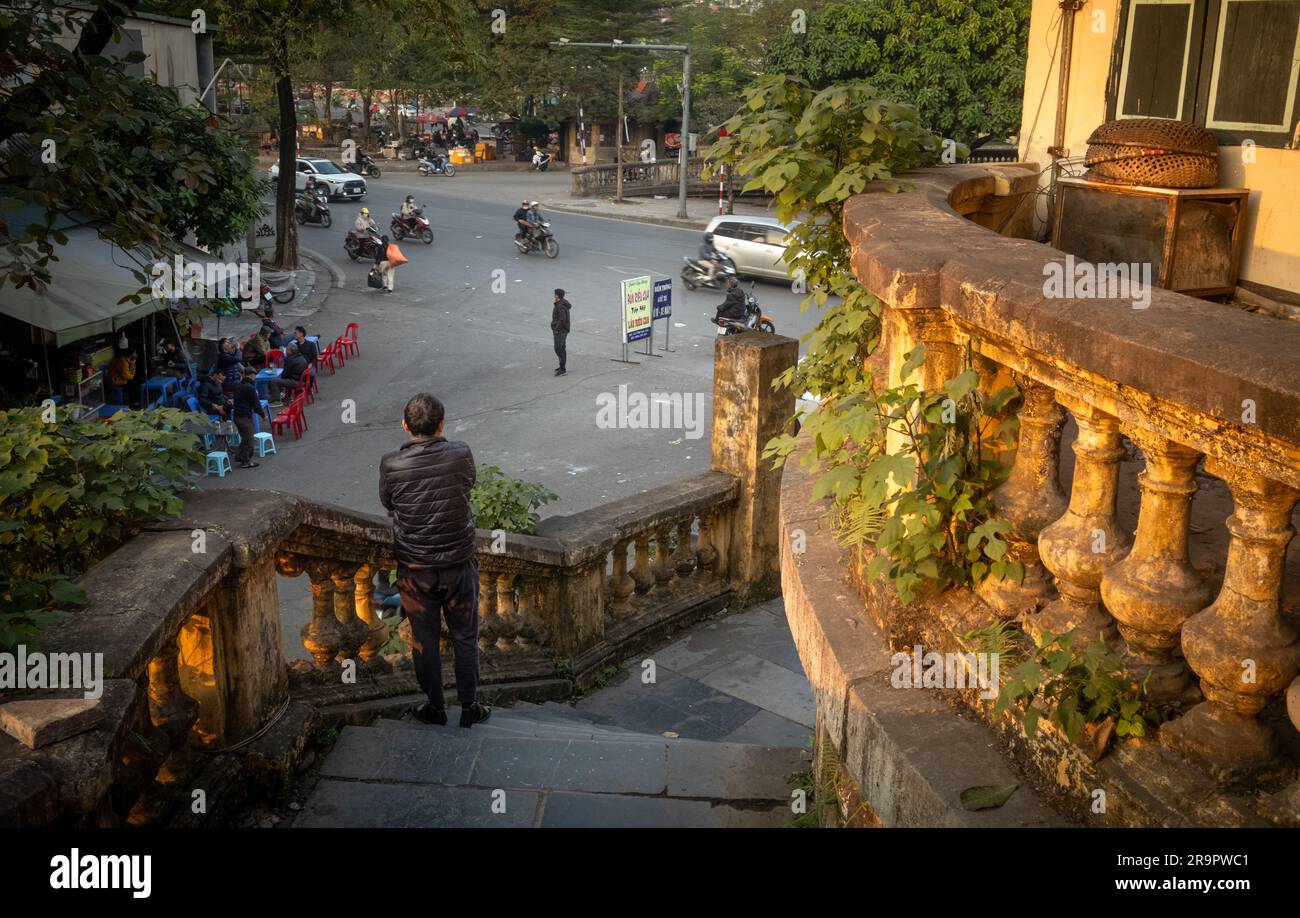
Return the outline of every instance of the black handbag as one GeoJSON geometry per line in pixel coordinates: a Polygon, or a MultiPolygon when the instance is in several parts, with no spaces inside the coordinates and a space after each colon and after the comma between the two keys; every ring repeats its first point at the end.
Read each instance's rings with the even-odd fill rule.
{"type": "Polygon", "coordinates": [[[372,268],[368,275],[367,282],[369,287],[374,288],[382,288],[384,285],[380,272],[378,268],[372,268]]]}

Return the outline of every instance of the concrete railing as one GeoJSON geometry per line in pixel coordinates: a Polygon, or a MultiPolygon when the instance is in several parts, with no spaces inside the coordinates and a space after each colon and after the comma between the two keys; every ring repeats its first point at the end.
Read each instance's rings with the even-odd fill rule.
{"type": "MultiPolygon", "coordinates": [[[[571,197],[592,197],[612,195],[616,191],[618,170],[623,170],[623,193],[630,195],[676,194],[679,189],[679,162],[675,159],[665,159],[650,163],[635,161],[619,164],[602,164],[570,167],[571,197]]],[[[717,194],[718,180],[716,176],[706,180],[701,175],[707,160],[698,158],[688,160],[687,188],[690,195],[717,194]]],[[[734,194],[739,197],[747,179],[737,175],[733,180],[734,194]]]]}
{"type": "MultiPolygon", "coordinates": [[[[1027,172],[1013,167],[961,166],[912,172],[913,191],[859,196],[848,203],[844,217],[856,277],[884,303],[882,345],[889,382],[897,382],[905,354],[921,343],[927,348],[919,382],[930,392],[958,374],[969,351],[986,392],[1014,381],[1020,390],[1019,443],[1008,478],[993,494],[998,514],[1011,524],[1009,556],[1026,567],[1022,583],[985,578],[975,595],[949,596],[907,611],[878,584],[858,584],[890,645],[925,634],[981,628],[996,619],[1017,620],[1028,633],[1077,629],[1084,639],[1104,638],[1122,654],[1128,672],[1171,717],[1157,730],[1159,746],[1187,754],[1185,761],[1226,784],[1269,780],[1295,773],[1286,749],[1295,747],[1300,719],[1300,641],[1281,604],[1284,561],[1292,535],[1291,514],[1300,496],[1300,327],[1213,302],[1155,289],[1146,309],[1121,299],[1051,298],[1044,293],[1045,266],[1065,256],[1043,244],[1002,236],[974,222],[1006,224],[1013,207],[988,206],[993,199],[1016,202],[1027,172]],[[1236,510],[1227,521],[1221,585],[1208,579],[1189,562],[1190,512],[1201,464],[1229,487],[1236,510]],[[1145,458],[1136,528],[1130,533],[1117,516],[1117,492],[1126,436],[1145,458]],[[1069,491],[1059,486],[1061,438],[1069,413],[1078,428],[1069,491]],[[1279,709],[1290,685],[1292,723],[1263,713],[1279,709]]],[[[788,555],[783,570],[789,595],[795,563],[788,555]]],[[[842,719],[842,698],[823,712],[842,719]]],[[[1148,812],[1130,817],[1132,825],[1153,819],[1148,812]]]]}
{"type": "MultiPolygon", "coordinates": [[[[40,635],[44,653],[103,653],[107,678],[99,727],[32,750],[0,734],[0,825],[155,823],[170,820],[162,800],[170,794],[173,815],[189,781],[207,769],[202,787],[224,786],[227,811],[236,795],[284,785],[326,710],[343,719],[371,717],[393,705],[409,707],[418,688],[408,653],[383,654],[390,626],[377,615],[374,580],[394,566],[392,526],[387,519],[276,492],[220,490],[192,494],[181,517],[137,535],[80,579],[90,603],[40,635]],[[304,576],[311,593],[312,614],[298,636],[311,659],[288,662],[282,649],[280,578],[304,576]]],[[[778,478],[760,458],[763,446],[794,410],[791,397],[773,393],[771,381],[796,360],[796,341],[753,333],[716,341],[712,471],[574,515],[546,518],[535,537],[479,531],[481,685],[497,697],[557,697],[590,684],[605,666],[699,617],[773,597],[779,588],[776,529],[778,478]]]]}

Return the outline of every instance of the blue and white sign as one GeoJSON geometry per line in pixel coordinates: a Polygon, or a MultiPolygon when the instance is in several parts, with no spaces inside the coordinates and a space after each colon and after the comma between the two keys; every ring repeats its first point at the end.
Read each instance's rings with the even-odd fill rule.
{"type": "Polygon", "coordinates": [[[672,278],[654,280],[653,293],[652,320],[656,320],[670,317],[672,313],[672,278]]]}

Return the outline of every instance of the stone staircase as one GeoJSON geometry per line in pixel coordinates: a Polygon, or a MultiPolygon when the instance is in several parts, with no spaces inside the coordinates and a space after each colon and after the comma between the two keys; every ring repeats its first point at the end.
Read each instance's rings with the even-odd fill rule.
{"type": "Polygon", "coordinates": [[[779,603],[704,624],[680,641],[647,656],[660,664],[655,685],[642,684],[635,665],[618,681],[583,698],[576,706],[551,702],[495,709],[490,721],[467,730],[456,726],[457,707],[450,707],[451,724],[436,728],[406,717],[344,728],[321,768],[318,782],[292,824],[301,827],[777,827],[791,822],[791,776],[808,769],[810,750],[803,740],[810,722],[811,699],[803,676],[749,652],[754,650],[789,666],[788,636],[779,603]],[[799,722],[762,707],[765,695],[799,722]]]}

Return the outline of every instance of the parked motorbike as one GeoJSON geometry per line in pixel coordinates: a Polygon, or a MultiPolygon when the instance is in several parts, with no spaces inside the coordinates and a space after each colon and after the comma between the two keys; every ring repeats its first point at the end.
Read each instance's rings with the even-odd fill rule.
{"type": "Polygon", "coordinates": [[[552,155],[536,147],[530,165],[530,171],[546,172],[550,163],[552,155]]]}
{"type": "Polygon", "coordinates": [[[715,289],[723,289],[726,279],[736,276],[734,265],[727,257],[721,256],[718,260],[718,267],[711,281],[702,267],[698,264],[698,260],[690,257],[683,257],[684,264],[681,274],[681,278],[689,290],[694,290],[698,288],[715,289]]]}
{"type": "Polygon", "coordinates": [[[750,331],[757,331],[775,334],[776,329],[773,321],[762,312],[757,299],[753,292],[754,286],[752,282],[750,292],[746,294],[746,314],[744,320],[722,319],[718,321],[718,335],[738,334],[750,331]]]}
{"type": "Polygon", "coordinates": [[[332,222],[328,204],[328,197],[323,190],[315,190],[313,197],[315,202],[309,203],[300,197],[295,200],[295,217],[300,226],[309,223],[319,225],[325,228],[329,228],[332,222]]]}
{"type": "Polygon", "coordinates": [[[419,174],[427,176],[442,174],[450,177],[455,174],[455,166],[447,159],[438,153],[426,158],[422,159],[418,167],[419,174]]]}
{"type": "Polygon", "coordinates": [[[379,237],[372,231],[359,236],[355,230],[350,230],[345,238],[344,247],[350,258],[355,261],[364,259],[373,261],[379,253],[382,243],[379,237]]]}
{"type": "Polygon", "coordinates": [[[357,171],[364,176],[377,178],[381,176],[381,171],[371,155],[361,152],[358,159],[357,166],[357,171]]]}
{"type": "Polygon", "coordinates": [[[516,236],[514,242],[521,254],[528,254],[534,251],[544,251],[547,257],[554,259],[558,256],[559,246],[551,231],[549,221],[540,221],[535,232],[523,237],[516,236]]]}
{"type": "Polygon", "coordinates": [[[418,238],[427,245],[433,242],[433,234],[430,224],[423,216],[422,208],[417,208],[409,219],[409,223],[403,220],[399,213],[393,213],[390,225],[390,231],[394,240],[400,241],[407,236],[418,238]]]}

